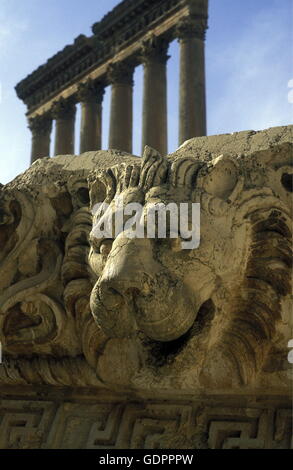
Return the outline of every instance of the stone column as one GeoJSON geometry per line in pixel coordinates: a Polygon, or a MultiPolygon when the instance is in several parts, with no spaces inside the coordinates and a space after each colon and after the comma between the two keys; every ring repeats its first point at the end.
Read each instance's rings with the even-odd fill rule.
{"type": "Polygon", "coordinates": [[[29,127],[32,133],[31,161],[32,163],[39,158],[45,157],[50,155],[50,137],[52,126],[52,118],[47,114],[43,115],[37,115],[33,118],[29,118],[29,127]]]}
{"type": "Polygon", "coordinates": [[[77,97],[81,103],[81,119],[80,142],[80,154],[84,152],[97,150],[101,150],[102,130],[102,102],[104,94],[104,86],[101,84],[95,84],[92,80],[88,80],[87,82],[79,84],[77,97]]]}
{"type": "Polygon", "coordinates": [[[144,84],[143,107],[143,124],[142,147],[142,154],[146,144],[152,147],[164,155],[167,154],[167,140],[168,136],[167,131],[167,74],[166,65],[169,57],[167,54],[169,43],[164,39],[159,39],[154,36],[143,42],[141,50],[141,59],[144,66],[144,84]]]}
{"type": "Polygon", "coordinates": [[[75,102],[73,98],[66,99],[62,98],[55,102],[52,107],[52,115],[55,120],[56,118],[55,144],[54,155],[74,154],[75,128],[75,121],[76,107],[75,102]]]}
{"type": "Polygon", "coordinates": [[[112,84],[111,97],[111,112],[110,121],[109,144],[109,149],[117,149],[132,153],[132,138],[133,116],[133,77],[134,67],[126,62],[117,62],[110,65],[108,69],[108,81],[112,84]]]}
{"type": "Polygon", "coordinates": [[[184,18],[177,28],[177,34],[180,45],[180,97],[179,120],[179,145],[191,138],[206,135],[206,107],[205,84],[205,33],[207,26],[207,19],[202,19],[184,18]]]}

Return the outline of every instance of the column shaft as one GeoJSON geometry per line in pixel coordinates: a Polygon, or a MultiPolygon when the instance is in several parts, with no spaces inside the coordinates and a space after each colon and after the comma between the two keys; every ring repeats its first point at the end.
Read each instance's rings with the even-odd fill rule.
{"type": "Polygon", "coordinates": [[[55,143],[54,152],[55,156],[59,155],[74,154],[74,141],[75,137],[74,126],[74,119],[64,119],[58,118],[60,119],[56,119],[55,143]]]}
{"type": "Polygon", "coordinates": [[[132,153],[132,126],[133,122],[132,109],[133,104],[132,89],[132,85],[118,84],[113,84],[111,94],[111,116],[110,123],[109,144],[109,148],[120,149],[132,153]]]}
{"type": "Polygon", "coordinates": [[[31,129],[32,133],[31,161],[32,163],[39,158],[46,157],[50,155],[50,137],[52,126],[52,120],[49,116],[45,115],[42,116],[38,115],[36,117],[29,119],[29,128],[31,129]]]}
{"type": "Polygon", "coordinates": [[[133,112],[133,68],[127,64],[123,63],[116,63],[111,65],[108,71],[108,76],[112,84],[111,95],[111,101],[109,141],[109,149],[119,149],[127,152],[132,153],[133,112]]]}
{"type": "Polygon", "coordinates": [[[144,66],[144,83],[143,106],[143,126],[142,149],[142,153],[145,145],[148,145],[154,148],[164,156],[167,152],[167,82],[166,65],[157,61],[148,61],[144,66]]]}
{"type": "Polygon", "coordinates": [[[144,83],[143,106],[143,124],[142,147],[142,154],[144,149],[145,145],[149,145],[162,154],[166,154],[168,150],[167,112],[167,72],[166,65],[168,57],[167,54],[168,43],[164,41],[152,38],[142,44],[142,59],[144,66],[144,83]]]}
{"type": "Polygon", "coordinates": [[[74,154],[75,128],[75,117],[76,109],[75,104],[71,99],[66,100],[62,98],[57,102],[54,103],[52,110],[52,114],[56,121],[55,139],[54,156],[59,155],[74,154]]]}
{"type": "Polygon", "coordinates": [[[102,103],[104,92],[104,87],[100,84],[96,84],[91,80],[88,81],[79,85],[78,94],[78,98],[81,103],[81,118],[80,141],[80,153],[97,150],[101,150],[102,140],[102,103]]]}
{"type": "Polygon", "coordinates": [[[81,103],[81,119],[80,142],[80,153],[101,149],[101,143],[102,121],[102,105],[95,102],[88,101],[81,103]]]}
{"type": "Polygon", "coordinates": [[[186,20],[179,30],[180,54],[180,94],[179,117],[179,145],[191,138],[206,135],[206,101],[205,78],[205,45],[204,41],[206,22],[194,22],[186,20]]]}
{"type": "Polygon", "coordinates": [[[45,157],[50,155],[50,133],[44,135],[33,134],[32,137],[31,161],[31,163],[32,163],[39,158],[45,157]]]}

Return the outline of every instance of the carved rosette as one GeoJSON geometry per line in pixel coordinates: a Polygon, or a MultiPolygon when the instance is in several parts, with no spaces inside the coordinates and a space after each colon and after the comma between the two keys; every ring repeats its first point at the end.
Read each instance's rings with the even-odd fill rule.
{"type": "Polygon", "coordinates": [[[76,107],[75,100],[72,98],[64,99],[62,96],[59,100],[54,102],[51,111],[52,118],[57,120],[60,119],[69,119],[74,118],[76,111],[76,107]]]}
{"type": "Polygon", "coordinates": [[[207,27],[207,18],[198,18],[184,17],[179,23],[176,29],[176,34],[179,40],[185,40],[194,37],[203,41],[205,40],[206,33],[207,27]]]}
{"type": "Polygon", "coordinates": [[[164,38],[159,38],[154,35],[142,42],[140,56],[143,63],[145,64],[151,61],[156,61],[165,64],[170,57],[167,53],[169,46],[169,41],[164,38]]]}
{"type": "Polygon", "coordinates": [[[78,100],[82,103],[90,102],[94,102],[101,105],[105,91],[105,90],[104,86],[100,83],[98,82],[96,83],[92,80],[90,79],[85,82],[79,83],[77,96],[78,100]]]}
{"type": "Polygon", "coordinates": [[[46,114],[42,115],[36,115],[35,117],[31,118],[28,119],[28,126],[34,136],[45,135],[50,134],[52,127],[52,119],[50,115],[46,114]]]}
{"type": "Polygon", "coordinates": [[[122,62],[118,62],[112,63],[110,64],[107,71],[107,75],[109,83],[113,85],[118,84],[122,84],[129,85],[133,86],[133,80],[134,66],[128,62],[124,61],[123,62],[121,61],[122,62]]]}

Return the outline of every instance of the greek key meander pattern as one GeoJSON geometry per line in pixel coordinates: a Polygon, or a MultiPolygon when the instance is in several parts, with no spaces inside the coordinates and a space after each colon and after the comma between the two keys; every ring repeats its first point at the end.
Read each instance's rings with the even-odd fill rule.
{"type": "Polygon", "coordinates": [[[292,432],[292,413],[289,408],[265,407],[255,408],[211,406],[200,404],[175,404],[163,402],[107,403],[88,404],[80,403],[57,403],[41,401],[4,400],[0,401],[0,449],[31,449],[35,448],[64,449],[84,448],[89,449],[120,449],[124,448],[139,449],[178,448],[198,448],[198,434],[207,435],[206,448],[217,449],[250,449],[281,449],[292,448],[291,438],[292,432]]]}

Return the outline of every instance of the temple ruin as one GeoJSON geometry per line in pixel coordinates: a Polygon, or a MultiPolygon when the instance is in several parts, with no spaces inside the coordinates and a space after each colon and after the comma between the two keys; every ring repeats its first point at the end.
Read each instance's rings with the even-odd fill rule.
{"type": "Polygon", "coordinates": [[[132,153],[133,105],[133,75],[135,67],[143,63],[144,71],[143,126],[142,149],[147,145],[152,146],[163,154],[167,154],[167,73],[166,68],[169,43],[177,37],[180,43],[180,105],[179,136],[180,144],[189,138],[206,135],[205,64],[204,53],[207,24],[208,0],[124,0],[99,22],[93,25],[91,37],[79,36],[72,45],[66,47],[16,86],[17,96],[27,105],[29,126],[32,132],[32,144],[31,163],[40,157],[49,155],[52,120],[56,120],[56,133],[54,147],[54,155],[75,154],[74,141],[76,103],[82,103],[82,117],[80,133],[80,153],[101,149],[102,104],[105,87],[111,85],[111,105],[109,147],[132,153]]]}
{"type": "Polygon", "coordinates": [[[0,417],[0,449],[292,449],[292,367],[288,356],[292,330],[292,172],[293,126],[277,127],[261,131],[248,131],[205,137],[204,36],[207,24],[207,0],[125,0],[100,22],[95,24],[92,38],[80,37],[17,86],[18,94],[28,106],[28,117],[32,133],[32,164],[26,171],[4,186],[0,184],[0,417]],[[183,249],[184,235],[148,238],[130,237],[126,225],[113,237],[102,237],[94,230],[104,216],[95,208],[114,207],[117,201],[140,203],[145,215],[153,204],[200,204],[200,245],[193,249],[183,249]],[[168,155],[166,144],[166,64],[168,43],[176,36],[181,46],[180,148],[168,155]],[[144,63],[143,157],[132,155],[132,77],[134,66],[144,63]],[[104,88],[110,83],[112,87],[110,150],[101,150],[101,108],[104,88]],[[82,102],[81,155],[73,155],[74,115],[77,102],[82,102]],[[56,121],[55,158],[48,157],[52,119],[56,121]]]}

